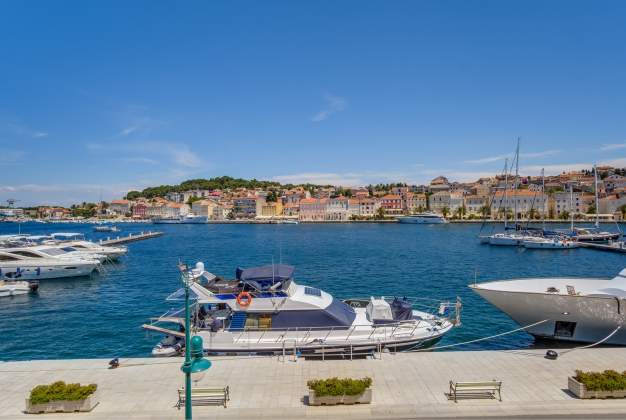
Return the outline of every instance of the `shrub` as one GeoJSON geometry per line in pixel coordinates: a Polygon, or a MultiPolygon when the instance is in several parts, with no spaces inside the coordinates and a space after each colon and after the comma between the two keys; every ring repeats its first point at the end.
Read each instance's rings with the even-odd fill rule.
{"type": "Polygon", "coordinates": [[[96,391],[97,387],[96,383],[82,386],[78,383],[68,384],[62,381],[58,381],[49,385],[39,385],[32,389],[30,395],[31,404],[35,404],[46,403],[52,401],[68,400],[72,401],[85,399],[96,391]]]}
{"type": "Polygon", "coordinates": [[[309,388],[315,391],[316,396],[329,396],[352,395],[358,395],[363,393],[366,389],[370,387],[372,383],[372,379],[368,377],[362,379],[340,378],[335,377],[330,379],[312,380],[308,381],[307,384],[309,388]]]}
{"type": "Polygon", "coordinates": [[[606,370],[603,372],[584,372],[577,369],[575,379],[585,385],[586,389],[590,391],[609,391],[626,390],[626,371],[620,373],[613,370],[606,370]]]}

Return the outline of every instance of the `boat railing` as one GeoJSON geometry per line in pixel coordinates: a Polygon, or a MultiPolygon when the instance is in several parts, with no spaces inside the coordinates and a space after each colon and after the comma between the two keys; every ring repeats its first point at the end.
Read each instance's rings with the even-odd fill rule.
{"type": "Polygon", "coordinates": [[[384,339],[392,338],[397,336],[403,331],[402,335],[412,336],[418,328],[437,326],[437,320],[410,320],[393,323],[381,324],[359,324],[348,327],[344,326],[316,327],[261,328],[254,328],[228,329],[232,333],[238,333],[233,340],[235,344],[246,338],[251,342],[251,334],[261,332],[260,336],[256,339],[256,343],[260,343],[265,337],[274,333],[278,333],[273,341],[275,343],[280,343],[286,341],[294,341],[299,343],[303,343],[311,339],[316,340],[325,341],[332,335],[340,331],[345,332],[345,339],[346,341],[360,328],[369,333],[367,337],[368,340],[378,336],[384,339]],[[324,334],[315,334],[319,332],[324,334]]]}

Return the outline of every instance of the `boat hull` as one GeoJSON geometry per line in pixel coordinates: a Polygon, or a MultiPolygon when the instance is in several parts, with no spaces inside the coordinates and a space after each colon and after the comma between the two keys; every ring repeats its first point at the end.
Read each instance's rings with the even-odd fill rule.
{"type": "Polygon", "coordinates": [[[398,222],[404,224],[443,224],[447,223],[445,219],[441,218],[427,218],[416,216],[406,216],[402,217],[398,217],[398,222]]]}
{"type": "Polygon", "coordinates": [[[89,276],[98,268],[96,264],[73,265],[70,261],[67,265],[52,266],[28,265],[21,265],[18,272],[18,267],[12,266],[4,266],[0,267],[1,278],[23,280],[39,280],[70,277],[89,276]]]}
{"type": "MultiPolygon", "coordinates": [[[[626,302],[610,297],[591,297],[587,296],[524,292],[515,292],[485,289],[475,286],[470,286],[475,292],[505,313],[522,326],[529,325],[548,320],[540,324],[526,329],[529,334],[539,338],[574,342],[595,343],[607,337],[622,323],[626,322],[626,302]]],[[[607,344],[626,345],[626,328],[619,331],[604,342],[607,344]]]]}

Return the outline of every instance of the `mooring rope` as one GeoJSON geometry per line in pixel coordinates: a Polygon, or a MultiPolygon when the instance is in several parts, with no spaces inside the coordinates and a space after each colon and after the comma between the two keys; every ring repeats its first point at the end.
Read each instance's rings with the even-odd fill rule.
{"type": "Polygon", "coordinates": [[[421,349],[411,350],[411,352],[431,351],[446,348],[455,347],[463,345],[470,344],[477,342],[484,341],[491,339],[496,338],[513,333],[547,322],[550,319],[546,319],[541,321],[518,328],[513,330],[498,334],[482,338],[472,340],[464,342],[441,346],[425,348],[421,349]]]}
{"type": "Polygon", "coordinates": [[[605,337],[601,340],[597,342],[587,345],[579,347],[575,347],[561,352],[561,355],[571,352],[575,350],[584,349],[590,348],[601,344],[608,340],[609,339],[621,329],[622,325],[619,325],[616,329],[612,331],[609,335],[605,337]]]}

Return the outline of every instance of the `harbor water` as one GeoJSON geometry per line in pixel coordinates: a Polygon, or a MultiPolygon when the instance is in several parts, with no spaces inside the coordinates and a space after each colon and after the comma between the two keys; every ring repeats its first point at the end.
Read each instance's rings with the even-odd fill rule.
{"type": "MultiPolygon", "coordinates": [[[[408,224],[303,224],[295,225],[245,224],[171,225],[120,224],[121,233],[93,233],[93,226],[86,224],[32,224],[20,225],[21,233],[43,234],[62,231],[84,233],[89,239],[100,239],[158,228],[165,236],[129,244],[129,253],[117,263],[105,265],[103,272],[92,277],[41,281],[39,294],[0,299],[0,360],[81,358],[147,357],[160,336],[141,329],[143,323],[173,307],[165,298],[181,286],[176,264],[181,261],[191,264],[203,260],[207,270],[224,277],[233,277],[236,266],[247,267],[281,262],[296,266],[295,278],[298,282],[321,288],[340,298],[379,296],[405,296],[452,300],[459,296],[463,302],[462,325],[446,336],[440,344],[450,344],[517,329],[517,324],[471,291],[466,285],[478,281],[537,276],[575,276],[612,277],[626,266],[626,257],[622,254],[587,249],[557,250],[532,250],[514,247],[492,247],[480,244],[477,238],[481,224],[414,225],[408,224]]],[[[455,348],[459,350],[504,349],[526,348],[533,345],[533,337],[521,332],[491,340],[455,348]]],[[[0,227],[0,234],[18,233],[18,225],[4,222],[0,227]]]]}

